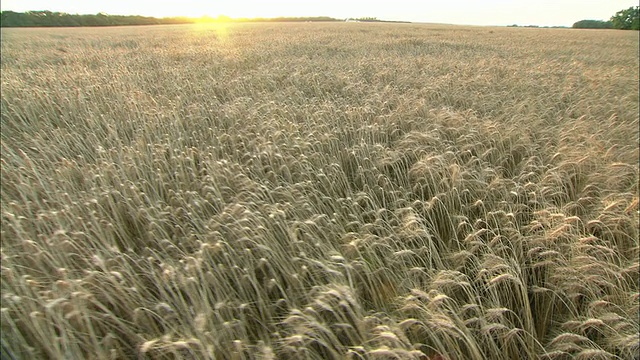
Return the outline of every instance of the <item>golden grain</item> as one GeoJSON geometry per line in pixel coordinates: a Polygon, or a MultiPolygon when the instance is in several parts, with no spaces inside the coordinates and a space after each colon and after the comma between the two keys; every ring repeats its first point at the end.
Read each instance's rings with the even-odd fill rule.
{"type": "Polygon", "coordinates": [[[637,36],[629,32],[467,27],[421,24],[279,24],[273,23],[90,29],[2,29],[1,230],[3,349],[30,358],[100,357],[199,358],[378,358],[382,359],[587,358],[631,357],[638,352],[638,323],[629,316],[638,312],[638,155],[637,36]]]}

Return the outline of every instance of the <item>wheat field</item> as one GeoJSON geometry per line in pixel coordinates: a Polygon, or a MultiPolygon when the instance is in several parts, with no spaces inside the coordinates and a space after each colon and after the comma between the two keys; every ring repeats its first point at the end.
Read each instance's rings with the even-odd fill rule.
{"type": "Polygon", "coordinates": [[[4,359],[610,359],[639,359],[639,165],[638,32],[626,31],[472,27],[417,24],[319,23],[281,24],[220,24],[82,29],[2,29],[1,91],[1,233],[2,346],[4,359]]]}

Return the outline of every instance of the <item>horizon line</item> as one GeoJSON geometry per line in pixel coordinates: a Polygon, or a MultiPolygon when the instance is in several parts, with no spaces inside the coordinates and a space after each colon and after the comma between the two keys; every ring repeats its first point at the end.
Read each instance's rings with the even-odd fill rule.
{"type": "MultiPolygon", "coordinates": [[[[487,24],[481,25],[475,24],[447,23],[401,20],[386,20],[382,18],[374,17],[336,17],[325,15],[303,16],[277,16],[255,17],[232,17],[222,14],[215,16],[206,14],[199,16],[175,15],[164,16],[160,17],[156,16],[135,14],[114,14],[105,12],[89,13],[71,13],[62,11],[42,10],[30,10],[24,11],[4,10],[0,10],[0,13],[9,12],[19,13],[46,12],[54,13],[63,15],[80,16],[94,15],[142,17],[154,19],[174,19],[178,18],[198,22],[208,22],[201,20],[208,19],[212,22],[257,21],[262,20],[293,19],[312,19],[325,18],[329,21],[344,21],[353,20],[361,22],[377,22],[400,23],[425,24],[455,25],[462,26],[499,27],[528,27],[551,28],[571,28],[571,26],[563,25],[545,25],[529,24],[523,25],[514,23],[506,25],[487,24]]],[[[601,22],[606,20],[597,20],[601,22]]]]}

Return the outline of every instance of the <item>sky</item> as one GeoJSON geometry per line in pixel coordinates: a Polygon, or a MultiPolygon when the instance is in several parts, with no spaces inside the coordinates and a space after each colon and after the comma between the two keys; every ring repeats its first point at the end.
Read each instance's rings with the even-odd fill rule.
{"type": "Polygon", "coordinates": [[[312,16],[328,16],[336,18],[363,17],[374,17],[385,20],[399,20],[419,22],[474,25],[511,25],[570,26],[575,22],[585,19],[607,20],[618,11],[638,5],[638,0],[432,0],[417,1],[413,0],[389,0],[385,1],[373,0],[310,0],[306,1],[280,0],[265,1],[251,0],[182,0],[176,1],[162,0],[1,0],[0,9],[21,12],[32,10],[46,10],[78,14],[95,14],[99,12],[115,15],[141,15],[159,17],[180,16],[199,17],[205,15],[215,17],[222,15],[234,18],[243,17],[312,16]]]}

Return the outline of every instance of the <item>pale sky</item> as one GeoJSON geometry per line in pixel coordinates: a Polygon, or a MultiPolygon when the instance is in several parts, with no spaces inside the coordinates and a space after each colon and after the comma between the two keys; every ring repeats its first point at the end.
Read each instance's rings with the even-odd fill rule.
{"type": "Polygon", "coordinates": [[[608,20],[617,11],[638,5],[638,0],[446,0],[434,1],[390,0],[386,1],[330,0],[289,1],[283,0],[264,1],[252,0],[201,1],[191,0],[110,0],[104,1],[90,0],[1,0],[0,7],[2,11],[9,10],[21,12],[32,10],[47,10],[77,14],[94,14],[101,12],[116,15],[142,15],[158,17],[179,16],[199,17],[205,15],[212,16],[225,15],[233,18],[240,17],[313,16],[328,16],[337,18],[358,17],[375,17],[385,20],[400,20],[420,22],[477,25],[507,25],[511,24],[549,26],[557,25],[570,26],[575,22],[583,19],[608,20]]]}

